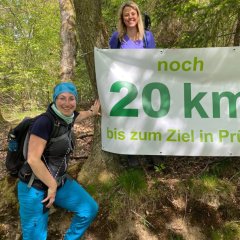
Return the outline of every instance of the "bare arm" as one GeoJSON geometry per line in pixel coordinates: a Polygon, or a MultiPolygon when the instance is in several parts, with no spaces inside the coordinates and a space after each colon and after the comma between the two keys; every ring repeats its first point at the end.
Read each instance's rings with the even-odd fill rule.
{"type": "Polygon", "coordinates": [[[47,186],[48,186],[48,193],[47,197],[42,201],[45,202],[49,201],[49,203],[45,206],[49,208],[52,204],[54,202],[57,188],[57,183],[46,167],[41,159],[42,154],[46,146],[47,141],[37,136],[32,134],[30,136],[28,150],[28,156],[27,160],[34,174],[47,186]]]}
{"type": "Polygon", "coordinates": [[[100,115],[99,111],[100,107],[100,101],[98,100],[97,99],[91,107],[90,110],[86,111],[81,111],[77,118],[76,117],[75,123],[78,123],[82,121],[87,118],[95,116],[100,115]]]}

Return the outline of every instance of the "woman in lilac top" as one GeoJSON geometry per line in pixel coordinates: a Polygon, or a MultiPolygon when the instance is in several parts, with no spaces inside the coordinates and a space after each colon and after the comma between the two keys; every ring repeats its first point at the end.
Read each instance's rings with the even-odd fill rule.
{"type": "Polygon", "coordinates": [[[141,15],[139,8],[136,3],[131,1],[123,4],[120,8],[119,12],[118,31],[114,32],[109,41],[110,48],[115,49],[119,48],[124,49],[133,49],[152,48],[156,47],[153,35],[151,31],[145,31],[141,15]]]}
{"type": "MultiPolygon", "coordinates": [[[[109,43],[111,49],[135,49],[152,48],[156,48],[154,39],[153,34],[149,31],[144,30],[144,26],[139,8],[137,4],[131,1],[130,1],[123,4],[120,8],[118,16],[119,16],[118,27],[118,31],[114,32],[111,37],[109,43]]],[[[141,158],[135,155],[127,155],[127,162],[121,162],[129,167],[137,167],[143,164],[139,162],[141,158]]],[[[151,156],[146,156],[144,157],[151,166],[153,161],[151,156]]]]}

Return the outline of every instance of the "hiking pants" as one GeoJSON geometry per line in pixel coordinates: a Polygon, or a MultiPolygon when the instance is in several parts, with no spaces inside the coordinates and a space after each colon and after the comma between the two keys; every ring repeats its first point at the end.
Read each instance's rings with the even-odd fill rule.
{"type": "MultiPolygon", "coordinates": [[[[56,196],[54,204],[58,206],[74,213],[74,215],[70,226],[65,235],[64,240],[79,240],[83,235],[86,230],[92,222],[96,216],[98,211],[98,205],[95,201],[86,191],[83,187],[74,180],[68,178],[65,183],[61,188],[57,190],[56,196]]],[[[22,240],[28,240],[32,239],[37,240],[47,240],[47,231],[48,219],[49,211],[43,212],[43,203],[40,202],[44,199],[45,194],[43,190],[39,190],[33,187],[28,187],[26,183],[19,181],[18,184],[18,197],[20,208],[20,217],[22,233],[22,240]]]]}

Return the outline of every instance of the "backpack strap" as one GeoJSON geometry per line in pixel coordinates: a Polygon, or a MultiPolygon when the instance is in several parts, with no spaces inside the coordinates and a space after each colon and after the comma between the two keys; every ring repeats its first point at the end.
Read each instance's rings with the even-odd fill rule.
{"type": "Polygon", "coordinates": [[[58,119],[53,116],[50,112],[46,111],[46,112],[41,115],[43,115],[48,117],[53,124],[53,128],[49,138],[49,140],[54,137],[58,135],[57,134],[59,133],[59,127],[61,123],[60,124],[60,120],[59,122],[58,119]]]}
{"type": "MultiPolygon", "coordinates": [[[[52,123],[54,124],[53,127],[52,131],[50,135],[49,140],[54,136],[57,136],[57,134],[59,130],[59,126],[60,124],[57,119],[55,119],[53,115],[51,113],[47,112],[41,114],[37,116],[36,116],[33,122],[32,121],[32,125],[34,121],[36,121],[39,117],[43,116],[47,116],[52,123]]],[[[28,131],[25,138],[23,148],[23,155],[26,160],[27,158],[28,144],[30,136],[29,131],[28,129],[28,131]]]]}
{"type": "Polygon", "coordinates": [[[144,31],[143,42],[143,47],[146,48],[148,47],[148,42],[147,35],[146,31],[144,31]]]}
{"type": "Polygon", "coordinates": [[[117,31],[116,37],[115,35],[116,38],[117,44],[116,47],[117,45],[117,49],[120,49],[121,45],[121,42],[119,38],[119,34],[117,31]]]}
{"type": "Polygon", "coordinates": [[[32,172],[30,179],[27,185],[28,189],[29,187],[30,189],[36,177],[34,173],[32,172]]]}
{"type": "Polygon", "coordinates": [[[120,49],[121,45],[121,42],[118,36],[117,41],[117,49],[120,49]]]}

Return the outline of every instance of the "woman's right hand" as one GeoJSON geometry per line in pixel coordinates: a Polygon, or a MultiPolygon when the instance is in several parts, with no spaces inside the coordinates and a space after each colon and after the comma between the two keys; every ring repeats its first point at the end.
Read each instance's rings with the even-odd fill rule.
{"type": "Polygon", "coordinates": [[[92,110],[93,116],[100,116],[101,114],[100,115],[99,110],[101,105],[100,104],[100,100],[98,99],[97,100],[96,99],[94,103],[91,107],[90,110],[91,112],[92,110]]]}
{"type": "Polygon", "coordinates": [[[52,205],[54,203],[57,189],[57,187],[52,187],[54,188],[48,188],[47,197],[41,201],[43,202],[41,203],[45,203],[47,208],[50,208],[52,205]]]}
{"type": "Polygon", "coordinates": [[[27,160],[32,170],[37,177],[39,179],[47,186],[49,186],[47,193],[47,197],[42,200],[42,203],[49,209],[55,200],[55,197],[57,189],[57,183],[41,159],[41,157],[43,153],[47,143],[47,141],[33,134],[30,135],[30,136],[28,148],[28,160],[27,160]]]}

